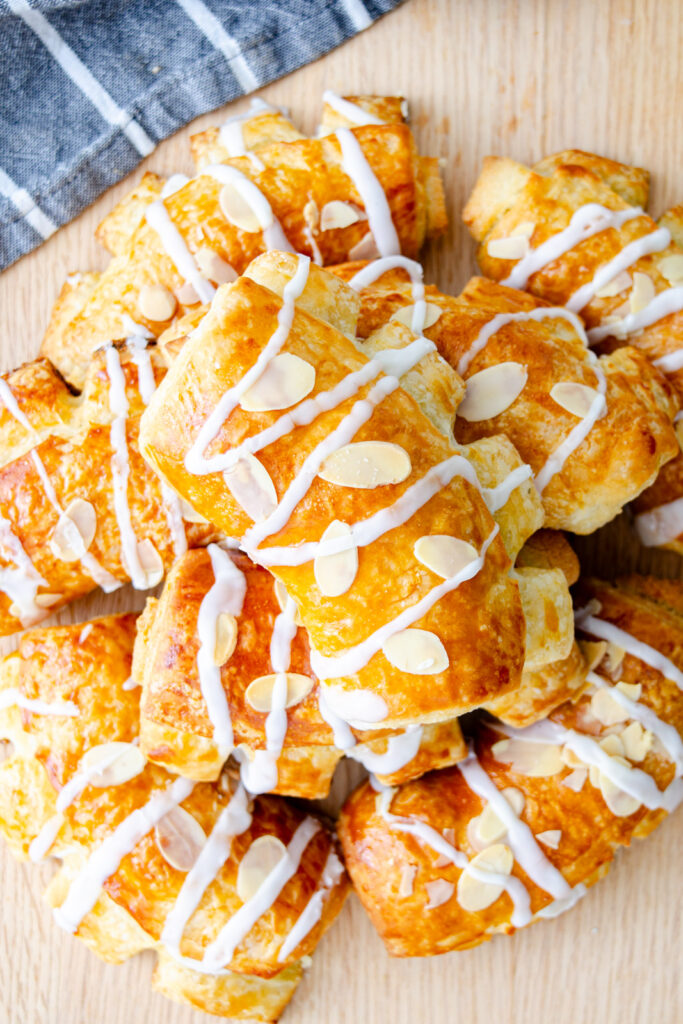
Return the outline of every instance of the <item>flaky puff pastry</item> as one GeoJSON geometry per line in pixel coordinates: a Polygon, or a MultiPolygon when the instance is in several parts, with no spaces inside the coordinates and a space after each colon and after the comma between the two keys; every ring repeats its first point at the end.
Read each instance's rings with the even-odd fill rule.
{"type": "MultiPolygon", "coordinates": [[[[626,504],[652,483],[663,465],[677,454],[679,445],[671,422],[679,409],[678,397],[663,374],[632,346],[597,359],[587,347],[581,322],[562,309],[548,308],[542,300],[481,278],[473,278],[458,298],[447,296],[430,286],[426,288],[427,312],[424,334],[436,344],[439,352],[465,378],[469,391],[459,405],[455,428],[456,439],[464,443],[498,432],[506,434],[533,470],[543,499],[546,526],[588,534],[616,516],[626,504]],[[597,415],[589,407],[604,387],[607,411],[597,415]]],[[[414,305],[414,287],[407,269],[392,268],[362,288],[358,332],[361,337],[368,337],[393,316],[409,322],[414,305]]],[[[353,264],[333,269],[345,280],[353,279],[362,265],[353,264]]]]}
{"type": "Polygon", "coordinates": [[[342,906],[347,884],[331,836],[321,821],[275,797],[252,800],[225,775],[217,784],[196,784],[169,776],[162,768],[147,764],[137,745],[138,692],[125,685],[131,669],[135,616],[110,616],[87,624],[29,632],[0,669],[1,733],[14,744],[14,754],[0,766],[0,828],[16,854],[36,858],[48,851],[63,862],[47,891],[57,921],[105,959],[117,963],[144,949],[156,949],[160,957],[155,983],[166,994],[222,1016],[276,1021],[302,974],[301,958],[309,955],[342,906]],[[282,865],[276,877],[264,880],[278,862],[282,865]]]}
{"type": "Polygon", "coordinates": [[[683,797],[682,695],[673,677],[680,674],[682,584],[633,579],[622,588],[592,583],[585,588],[584,596],[594,595],[582,628],[593,646],[591,690],[552,713],[549,721],[519,731],[481,720],[473,730],[471,756],[458,767],[431,774],[395,790],[377,791],[367,782],[349,798],[341,814],[339,832],[349,872],[363,904],[392,956],[430,955],[473,946],[497,933],[508,933],[539,918],[554,916],[573,905],[607,870],[617,848],[647,835],[683,797]],[[636,638],[648,644],[635,655],[598,639],[617,622],[630,651],[636,638]],[[673,659],[652,666],[666,652],[673,659]]]}
{"type": "Polygon", "coordinates": [[[160,354],[139,339],[128,344],[112,346],[93,357],[83,392],[75,396],[46,359],[26,364],[0,380],[0,633],[6,634],[35,623],[59,607],[99,586],[110,592],[130,580],[143,590],[156,584],[177,555],[193,544],[205,543],[217,532],[181,506],[179,500],[158,480],[141,457],[137,440],[139,420],[145,403],[165,370],[160,354]],[[183,513],[195,522],[184,522],[183,513]]]}
{"type": "MultiPolygon", "coordinates": [[[[87,304],[59,339],[47,338],[42,351],[73,384],[80,385],[88,356],[102,344],[125,333],[121,323],[128,317],[157,337],[167,327],[173,316],[210,299],[215,286],[241,272],[256,255],[270,248],[304,252],[324,263],[340,262],[351,257],[362,240],[366,257],[378,250],[416,255],[426,238],[445,230],[446,218],[438,166],[419,157],[410,129],[404,124],[382,124],[343,129],[327,137],[273,143],[258,150],[259,167],[245,155],[205,169],[179,189],[145,207],[143,220],[103,273],[87,304]]],[[[131,218],[139,217],[139,205],[136,197],[131,202],[131,218]]]]}
{"type": "Polygon", "coordinates": [[[457,719],[416,728],[404,739],[391,739],[390,732],[349,731],[347,737],[332,729],[319,710],[320,689],[311,667],[309,639],[279,582],[241,553],[220,551],[213,547],[188,552],[172,567],[159,600],[152,599],[138,622],[133,677],[143,685],[140,701],[140,746],[147,758],[175,773],[198,780],[216,780],[231,750],[222,749],[220,740],[226,726],[231,730],[232,752],[242,766],[243,781],[251,792],[265,791],[308,798],[326,797],[334,770],[343,753],[369,765],[388,781],[402,781],[457,761],[467,753],[457,719]],[[277,666],[288,677],[284,709],[276,694],[276,649],[283,640],[286,646],[285,660],[277,666]],[[267,730],[272,730],[279,708],[285,735],[267,750],[267,730]],[[218,669],[224,704],[218,704],[211,691],[213,669],[218,669]],[[211,646],[209,667],[199,653],[208,636],[211,646]],[[238,591],[239,601],[230,602],[238,591]]]}
{"type": "MultiPolygon", "coordinates": [[[[269,567],[297,604],[315,650],[312,668],[325,683],[325,698],[344,719],[367,727],[446,720],[517,685],[523,659],[524,625],[517,583],[508,576],[509,560],[466,454],[433,426],[415,399],[397,385],[397,378],[380,374],[383,363],[371,363],[350,339],[305,310],[307,288],[330,295],[349,292],[343,283],[319,268],[284,254],[267,254],[261,265],[288,266],[291,284],[305,301],[286,300],[246,277],[219,291],[208,314],[183,347],[143,417],[141,443],[148,462],[205,517],[238,538],[254,560],[269,567]],[[269,358],[260,356],[269,344],[269,356],[278,348],[294,368],[285,396],[268,399],[281,411],[249,412],[242,405],[259,405],[258,388],[245,398],[240,393],[269,358]],[[315,563],[316,545],[333,521],[350,526],[375,516],[369,533],[350,557],[315,563]],[[468,570],[434,572],[414,554],[414,545],[431,534],[447,535],[449,549],[462,553],[468,570]],[[425,631],[398,637],[397,646],[416,640],[425,657],[412,665],[404,647],[389,658],[381,651],[389,639],[411,627],[425,631]],[[237,457],[232,449],[245,442],[259,452],[245,459],[243,446],[236,469],[225,473],[237,457]],[[345,448],[338,465],[330,456],[345,448]],[[257,443],[255,434],[272,427],[257,443]],[[293,416],[302,424],[291,430],[293,416]]],[[[530,481],[514,477],[509,487],[533,501],[530,481]]],[[[411,362],[426,350],[424,341],[413,339],[411,362]]],[[[391,363],[405,361],[407,348],[386,354],[391,363]]],[[[395,369],[402,377],[410,362],[395,369]]]]}

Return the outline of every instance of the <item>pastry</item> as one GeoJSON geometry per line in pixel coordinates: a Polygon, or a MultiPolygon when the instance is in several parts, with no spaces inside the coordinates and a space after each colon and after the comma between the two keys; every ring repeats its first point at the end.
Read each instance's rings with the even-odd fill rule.
{"type": "Polygon", "coordinates": [[[226,774],[215,783],[194,783],[148,763],[137,744],[138,692],[129,686],[135,616],[110,616],[87,624],[27,632],[18,650],[0,666],[0,728],[15,746],[14,754],[0,765],[0,829],[16,854],[36,861],[49,853],[63,861],[46,892],[57,922],[108,961],[119,962],[147,948],[160,954],[154,985],[166,994],[222,1016],[275,1021],[299,982],[304,962],[341,908],[346,890],[345,875],[330,832],[319,818],[275,797],[252,798],[226,774]]]}
{"type": "Polygon", "coordinates": [[[591,582],[582,587],[576,621],[591,660],[590,687],[578,701],[561,705],[546,721],[519,731],[482,718],[472,728],[471,756],[457,766],[393,789],[365,783],[346,801],[338,831],[354,887],[391,955],[423,956],[472,947],[497,933],[507,933],[541,918],[553,917],[574,905],[607,870],[618,848],[646,835],[683,799],[683,703],[680,692],[683,685],[683,589],[680,583],[634,577],[617,586],[591,582]]]}

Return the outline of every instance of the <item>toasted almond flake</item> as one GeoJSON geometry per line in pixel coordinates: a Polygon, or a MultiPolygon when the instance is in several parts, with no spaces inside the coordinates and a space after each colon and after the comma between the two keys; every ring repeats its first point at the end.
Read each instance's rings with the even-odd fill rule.
{"type": "Polygon", "coordinates": [[[536,834],[535,838],[542,843],[550,848],[555,850],[558,849],[562,834],[561,830],[557,829],[558,830],[548,830],[536,834]]]}
{"type": "Polygon", "coordinates": [[[81,498],[75,498],[67,507],[60,516],[50,539],[50,548],[55,557],[66,562],[72,562],[78,560],[90,547],[94,539],[96,531],[96,514],[95,509],[91,503],[81,498]]]}
{"type": "MultiPolygon", "coordinates": [[[[314,573],[317,585],[324,596],[335,597],[344,594],[352,585],[356,576],[358,568],[358,551],[356,546],[352,541],[350,546],[347,550],[334,554],[317,556],[314,560],[314,573]]],[[[322,535],[321,541],[334,539],[344,536],[352,537],[352,531],[350,525],[335,519],[326,529],[322,535]]]]}
{"type": "Polygon", "coordinates": [[[457,415],[469,422],[478,422],[496,417],[514,403],[526,384],[527,376],[526,368],[518,363],[508,361],[491,366],[474,374],[467,380],[465,395],[457,410],[457,415]]]}
{"type": "MultiPolygon", "coordinates": [[[[425,315],[422,330],[426,330],[435,324],[442,314],[442,308],[435,304],[427,302],[425,305],[425,315]]],[[[392,321],[397,321],[411,329],[416,305],[412,304],[401,308],[395,312],[391,318],[392,321]]]]}
{"type": "Polygon", "coordinates": [[[382,648],[384,655],[393,666],[406,673],[418,675],[432,675],[445,671],[449,664],[449,658],[441,641],[434,633],[418,628],[410,628],[397,632],[386,641],[382,648]]]}
{"type": "Polygon", "coordinates": [[[138,308],[145,319],[155,322],[164,322],[170,320],[174,314],[177,307],[177,301],[172,292],[160,284],[144,285],[138,293],[138,308]]]}
{"type": "Polygon", "coordinates": [[[431,910],[437,908],[450,900],[455,890],[455,885],[447,880],[441,879],[436,880],[425,883],[425,889],[428,896],[428,901],[424,909],[431,910]]]}
{"type": "Polygon", "coordinates": [[[526,234],[517,234],[512,236],[490,240],[487,244],[487,249],[488,255],[494,258],[508,260],[518,260],[527,255],[530,249],[529,238],[526,234]]]}
{"type": "Polygon", "coordinates": [[[366,219],[365,213],[353,204],[338,200],[334,200],[325,204],[320,213],[320,231],[325,231],[347,227],[357,222],[362,219],[366,219]]]}
{"type": "MultiPolygon", "coordinates": [[[[259,677],[252,681],[245,692],[245,698],[248,704],[255,710],[262,713],[266,713],[272,711],[272,694],[278,677],[276,673],[259,677]]],[[[296,673],[286,673],[287,691],[286,708],[290,708],[302,702],[313,689],[313,680],[308,676],[296,673]]]]}
{"type": "Polygon", "coordinates": [[[214,652],[214,664],[219,667],[225,664],[231,657],[234,652],[237,643],[238,631],[238,626],[237,619],[232,615],[226,612],[219,613],[216,623],[216,640],[214,652]]]}
{"type": "Polygon", "coordinates": [[[349,250],[348,256],[350,261],[363,260],[370,260],[378,258],[380,254],[378,249],[372,232],[368,232],[358,243],[349,250]]]}
{"type": "Polygon", "coordinates": [[[155,827],[154,832],[156,845],[165,860],[174,868],[182,872],[188,872],[194,865],[206,841],[206,834],[197,820],[182,807],[176,806],[161,819],[155,827]]]}
{"type": "MultiPolygon", "coordinates": [[[[280,580],[274,579],[274,589],[277,601],[281,611],[285,612],[289,596],[283,583],[280,580]]],[[[303,626],[303,621],[297,607],[294,616],[294,624],[299,627],[303,626]]]]}
{"type": "Polygon", "coordinates": [[[642,726],[639,722],[635,721],[631,723],[621,732],[620,737],[626,758],[630,761],[638,763],[642,761],[652,747],[653,739],[653,734],[648,730],[644,730],[642,726]]]}
{"type": "Polygon", "coordinates": [[[190,306],[199,303],[200,299],[194,287],[190,282],[186,281],[175,290],[175,295],[178,302],[184,306],[190,306]]]}
{"type": "Polygon", "coordinates": [[[550,396],[557,404],[570,413],[580,418],[584,418],[588,413],[594,400],[598,397],[598,393],[594,388],[575,382],[561,382],[554,385],[550,392],[550,396]]]}
{"type": "Polygon", "coordinates": [[[605,726],[610,726],[625,721],[629,718],[629,714],[610,694],[609,690],[605,688],[600,688],[592,695],[590,703],[590,710],[593,716],[605,726]]]}
{"type": "Polygon", "coordinates": [[[310,363],[291,353],[280,353],[273,358],[255,384],[245,392],[240,403],[243,410],[250,412],[260,412],[286,409],[296,404],[308,395],[314,387],[316,374],[314,368],[310,363]]]}
{"type": "Polygon", "coordinates": [[[338,485],[362,489],[372,489],[378,486],[400,483],[409,476],[412,467],[410,457],[403,447],[390,442],[372,441],[351,443],[338,449],[325,459],[318,475],[327,482],[338,485]]]}
{"type": "Polygon", "coordinates": [[[624,751],[623,744],[619,736],[615,734],[611,734],[606,736],[599,741],[599,746],[607,753],[611,756],[623,756],[624,751]]]}
{"type": "Polygon", "coordinates": [[[595,765],[590,765],[588,770],[589,774],[589,780],[592,786],[599,789],[600,779],[600,772],[599,768],[595,765]]]}
{"type": "Polygon", "coordinates": [[[186,522],[201,524],[206,524],[208,521],[195,510],[189,502],[182,498],[179,498],[180,507],[182,519],[186,522]]]}
{"type": "MultiPolygon", "coordinates": [[[[487,883],[473,877],[466,867],[459,877],[457,888],[457,899],[462,908],[468,912],[475,913],[492,905],[500,896],[504,890],[502,886],[496,882],[487,883]]],[[[476,855],[470,862],[470,866],[498,875],[509,876],[512,870],[514,859],[510,848],[503,844],[497,844],[487,848],[476,855]]]]}
{"type": "Polygon", "coordinates": [[[633,702],[638,702],[642,694],[642,684],[638,683],[630,684],[620,680],[615,687],[618,690],[633,702]]]}
{"type": "Polygon", "coordinates": [[[237,279],[238,275],[232,266],[220,257],[221,256],[208,246],[204,246],[199,248],[195,255],[195,259],[202,274],[211,281],[217,284],[231,283],[237,279]]]}
{"type": "Polygon", "coordinates": [[[630,274],[626,271],[622,271],[614,277],[595,293],[598,298],[604,298],[615,297],[632,286],[632,279],[630,274]]]}
{"type": "Polygon", "coordinates": [[[156,548],[150,539],[146,538],[137,543],[137,552],[140,563],[146,578],[146,586],[149,588],[156,586],[161,580],[164,574],[164,567],[163,562],[156,548]]]}
{"type": "Polygon", "coordinates": [[[145,765],[145,758],[137,745],[120,741],[114,741],[97,745],[89,749],[80,760],[79,769],[88,773],[90,784],[98,788],[121,785],[141,773],[145,765]],[[101,769],[97,770],[96,766],[101,764],[101,769]]]}
{"type": "Polygon", "coordinates": [[[563,769],[564,765],[561,754],[561,747],[555,744],[547,743],[540,743],[515,738],[498,742],[491,747],[492,753],[495,758],[503,763],[509,763],[514,771],[532,777],[550,777],[563,769]]]}
{"type": "Polygon", "coordinates": [[[63,595],[54,593],[46,593],[42,594],[38,594],[35,598],[35,603],[38,607],[45,608],[50,608],[62,600],[63,595]]]}
{"type": "Polygon", "coordinates": [[[565,786],[575,792],[580,792],[584,785],[588,776],[588,770],[585,768],[577,768],[564,778],[561,781],[561,785],[565,786]]]}
{"type": "Polygon", "coordinates": [[[673,254],[662,258],[658,264],[659,272],[663,275],[670,285],[675,286],[683,283],[683,254],[673,254]]]}
{"type": "MultiPolygon", "coordinates": [[[[486,804],[479,816],[471,820],[468,829],[468,836],[475,849],[480,850],[503,838],[507,832],[507,828],[495,811],[491,804],[486,804]]],[[[501,792],[508,803],[518,817],[524,808],[525,800],[524,794],[518,789],[514,787],[507,787],[501,792]]]]}
{"type": "Polygon", "coordinates": [[[625,649],[612,642],[608,642],[604,660],[603,668],[607,675],[613,680],[617,680],[622,673],[624,657],[625,657],[625,649]]]}
{"type": "Polygon", "coordinates": [[[587,667],[588,671],[593,671],[601,662],[606,652],[607,646],[606,641],[597,641],[579,640],[578,642],[582,653],[587,663],[587,667]]]}
{"type": "Polygon", "coordinates": [[[271,835],[263,835],[255,840],[246,852],[239,865],[237,879],[237,894],[242,901],[246,902],[254,896],[268,875],[287,854],[286,846],[276,837],[271,835]]]}
{"type": "Polygon", "coordinates": [[[629,299],[630,312],[637,313],[646,307],[655,297],[655,287],[650,277],[646,274],[636,271],[633,275],[633,285],[629,299]]]}
{"type": "Polygon", "coordinates": [[[420,537],[414,546],[414,554],[418,561],[432,571],[443,578],[451,578],[478,557],[478,552],[472,545],[465,541],[451,536],[435,534],[420,537]]]}
{"type": "Polygon", "coordinates": [[[246,454],[223,474],[225,483],[233,497],[242,508],[256,523],[266,518],[277,506],[277,493],[271,478],[263,464],[253,454],[246,454]]]}
{"type": "Polygon", "coordinates": [[[571,748],[565,745],[561,750],[561,756],[564,763],[571,768],[579,768],[584,767],[584,763],[575,753],[571,748]]]}
{"type": "Polygon", "coordinates": [[[414,883],[417,872],[417,865],[406,864],[402,866],[399,884],[398,893],[399,898],[406,898],[412,894],[414,890],[414,883]]]}
{"type": "MultiPolygon", "coordinates": [[[[618,787],[605,774],[599,772],[599,787],[602,795],[611,813],[617,817],[626,817],[636,812],[641,805],[638,800],[618,787]]],[[[630,767],[629,763],[622,756],[616,756],[615,760],[626,767],[630,767]]]]}
{"type": "Polygon", "coordinates": [[[226,184],[221,188],[219,196],[219,205],[224,216],[232,225],[247,233],[255,233],[263,229],[255,212],[233,184],[226,184]]]}
{"type": "Polygon", "coordinates": [[[320,215],[318,207],[313,199],[307,201],[303,208],[303,217],[306,224],[310,229],[314,229],[319,225],[320,215]]]}

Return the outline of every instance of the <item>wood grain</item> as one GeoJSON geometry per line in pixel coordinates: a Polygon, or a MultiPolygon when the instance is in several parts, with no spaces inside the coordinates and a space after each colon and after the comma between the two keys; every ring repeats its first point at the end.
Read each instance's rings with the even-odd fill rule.
{"type": "MultiPolygon", "coordinates": [[[[529,162],[571,145],[647,166],[653,173],[652,209],[657,212],[682,199],[680,126],[682,6],[677,0],[476,0],[413,0],[328,57],[263,90],[263,97],[289,107],[306,130],[314,130],[323,88],[357,92],[402,93],[409,98],[421,151],[442,156],[451,219],[450,233],[426,256],[427,277],[446,290],[459,289],[474,269],[472,245],[460,222],[460,212],[484,154],[499,153],[529,162]]],[[[549,1024],[678,1024],[683,1018],[683,976],[679,969],[681,941],[680,848],[683,838],[683,815],[679,814],[647,841],[622,854],[612,874],[567,916],[468,952],[425,961],[390,961],[355,899],[350,899],[338,924],[326,938],[285,1019],[290,1024],[456,1024],[549,1024]]],[[[0,1024],[197,1024],[210,1018],[151,993],[149,983],[154,957],[146,954],[118,967],[102,965],[74,939],[58,931],[40,895],[51,869],[17,866],[3,850],[1,857],[0,1024]]],[[[139,176],[139,171],[114,188],[72,224],[0,277],[1,370],[35,357],[51,305],[67,272],[107,264],[91,233],[98,221],[139,176]]],[[[585,570],[610,577],[634,569],[680,577],[682,564],[676,557],[640,550],[624,518],[577,544],[585,570]]],[[[187,149],[188,134],[214,122],[222,113],[205,116],[161,146],[143,165],[163,173],[191,169],[187,149]]],[[[98,595],[61,613],[60,621],[82,620],[104,610],[140,608],[144,599],[127,588],[107,599],[98,595]]]]}

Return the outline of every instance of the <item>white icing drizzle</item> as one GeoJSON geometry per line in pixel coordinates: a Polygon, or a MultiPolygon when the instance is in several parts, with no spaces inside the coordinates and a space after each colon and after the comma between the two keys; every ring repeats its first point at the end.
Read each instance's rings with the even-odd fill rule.
{"type": "Polygon", "coordinates": [[[341,128],[334,132],[340,144],[343,168],[346,174],[350,177],[360,196],[366,212],[370,229],[381,257],[399,254],[401,250],[399,238],[392,220],[390,207],[383,189],[366,158],[358,141],[349,128],[341,128]]]}
{"type": "Polygon", "coordinates": [[[179,947],[185,929],[206,891],[213,882],[230,855],[233,839],[247,830],[252,822],[248,798],[244,789],[240,784],[216,821],[195,863],[186,876],[177,898],[165,921],[161,937],[161,941],[172,955],[179,954],[179,947]]]}
{"type": "Polygon", "coordinates": [[[229,704],[221,679],[221,668],[215,664],[216,628],[219,615],[224,611],[237,617],[241,612],[246,591],[246,579],[227,553],[216,544],[209,544],[208,549],[214,574],[214,582],[201,601],[198,615],[197,628],[200,645],[196,660],[200,687],[214,731],[214,739],[222,756],[226,759],[233,747],[233,734],[229,704]]]}
{"type": "Polygon", "coordinates": [[[670,353],[664,355],[656,359],[652,360],[653,364],[666,373],[673,373],[683,368],[683,348],[679,348],[670,353]]]}
{"type": "Polygon", "coordinates": [[[566,899],[571,897],[572,889],[562,874],[550,861],[543,852],[528,825],[517,816],[503,794],[499,790],[481,766],[475,754],[471,750],[469,756],[457,766],[470,789],[486,803],[490,805],[507,830],[507,842],[515,858],[531,880],[556,899],[566,899]]]}
{"type": "Polygon", "coordinates": [[[0,711],[12,707],[18,707],[34,714],[73,717],[77,717],[80,713],[76,704],[69,700],[62,701],[48,702],[38,699],[29,699],[16,688],[5,688],[0,691],[0,711]]]}
{"type": "Polygon", "coordinates": [[[310,261],[308,257],[299,254],[296,272],[283,289],[283,301],[277,316],[278,326],[253,365],[240,381],[222,395],[218,403],[201,428],[194,442],[185,456],[185,467],[188,472],[198,476],[216,471],[214,460],[205,458],[204,452],[246,392],[260,377],[274,356],[278,354],[285,343],[290,332],[294,316],[296,299],[302,294],[308,280],[310,261]]]}
{"type": "Polygon", "coordinates": [[[185,280],[190,282],[203,304],[211,301],[215,293],[216,289],[200,272],[193,255],[186,243],[182,235],[173,222],[162,200],[157,200],[149,205],[145,212],[145,217],[148,224],[157,234],[164,249],[178,271],[185,280]]]}
{"type": "Polygon", "coordinates": [[[360,106],[342,97],[336,93],[330,90],[323,91],[323,102],[349,121],[358,126],[369,125],[381,125],[386,124],[386,122],[360,106]]]}
{"type": "Polygon", "coordinates": [[[517,928],[525,926],[532,920],[529,893],[521,881],[512,875],[508,876],[480,869],[471,864],[466,854],[447,841],[440,832],[421,820],[395,815],[389,811],[395,790],[383,787],[376,779],[372,780],[373,788],[380,793],[379,812],[391,829],[413,835],[416,839],[436,852],[462,870],[466,870],[478,881],[499,886],[507,892],[513,902],[512,925],[517,928]]]}
{"type": "Polygon", "coordinates": [[[678,775],[683,774],[683,742],[676,728],[660,719],[652,709],[640,701],[635,701],[631,699],[623,692],[596,673],[591,671],[587,677],[588,681],[595,686],[609,691],[610,697],[628,713],[630,718],[637,721],[658,738],[674,763],[678,775]]]}
{"type": "Polygon", "coordinates": [[[133,690],[141,686],[141,683],[136,680],[132,676],[123,682],[122,687],[123,691],[128,691],[133,690]]]}
{"type": "Polygon", "coordinates": [[[568,226],[548,239],[517,262],[508,277],[501,282],[505,285],[522,290],[526,288],[529,278],[555,260],[564,255],[580,243],[594,235],[610,228],[620,229],[626,222],[645,215],[641,207],[632,207],[625,210],[615,211],[596,203],[590,203],[579,208],[572,216],[568,226]]]}
{"type": "Polygon", "coordinates": [[[656,546],[666,544],[676,540],[683,531],[683,496],[634,517],[634,526],[641,543],[646,546],[656,546]]]}
{"type": "Polygon", "coordinates": [[[287,847],[286,854],[270,872],[254,895],[242,905],[223,927],[214,941],[207,946],[202,962],[204,966],[212,970],[223,967],[231,961],[237,947],[260,917],[273,905],[287,883],[297,872],[301,858],[311,839],[320,829],[320,825],[314,818],[306,817],[296,830],[287,847]]]}
{"type": "Polygon", "coordinates": [[[257,96],[256,98],[252,99],[248,109],[242,113],[236,114],[227,119],[219,129],[218,138],[219,143],[225,148],[230,158],[248,157],[255,171],[260,172],[266,167],[256,154],[247,150],[244,138],[243,129],[243,123],[264,112],[277,112],[278,108],[274,107],[257,96]]]}
{"type": "Polygon", "coordinates": [[[566,304],[567,308],[578,313],[595,298],[597,292],[611,281],[619,274],[625,271],[644,256],[661,251],[667,248],[672,240],[668,228],[662,227],[626,245],[615,257],[599,268],[593,278],[572,294],[566,304]]]}
{"type": "Polygon", "coordinates": [[[386,752],[382,754],[375,753],[365,745],[358,745],[354,748],[346,750],[347,755],[362,764],[367,771],[375,775],[390,775],[398,771],[412,761],[419,751],[423,733],[423,726],[412,724],[403,733],[389,738],[386,752]]]}
{"type": "Polygon", "coordinates": [[[499,531],[497,523],[482,545],[479,556],[454,575],[431,589],[416,603],[407,607],[396,617],[383,625],[362,642],[336,656],[324,656],[314,649],[311,649],[311,666],[319,680],[349,676],[354,674],[364,667],[382,647],[388,638],[401,630],[409,627],[424,616],[443,596],[459,587],[461,583],[473,578],[483,567],[487,550],[499,531]]]}
{"type": "Polygon", "coordinates": [[[71,884],[65,899],[61,905],[53,911],[56,922],[66,931],[75,933],[84,918],[93,908],[107,879],[118,870],[121,862],[164,816],[190,796],[195,784],[191,781],[182,777],[177,779],[167,789],[155,791],[145,804],[128,815],[116,828],[91,854],[71,884]]]}
{"type": "Polygon", "coordinates": [[[277,957],[278,962],[284,962],[299,945],[321,919],[325,899],[336,886],[344,873],[344,868],[335,851],[330,850],[322,872],[319,887],[313,894],[299,917],[285,938],[277,957]]]}
{"type": "Polygon", "coordinates": [[[493,514],[504,507],[514,491],[527,480],[533,477],[533,472],[529,464],[522,464],[510,472],[507,477],[496,486],[488,488],[480,488],[484,500],[489,510],[493,514]]]}
{"type": "Polygon", "coordinates": [[[578,317],[570,311],[561,307],[541,307],[530,310],[513,313],[503,313],[497,314],[481,329],[470,347],[459,359],[457,371],[461,376],[465,374],[475,356],[483,349],[491,338],[507,324],[528,321],[542,321],[546,319],[564,319],[573,327],[583,342],[588,348],[588,340],[582,323],[578,317]]]}
{"type": "Polygon", "coordinates": [[[320,714],[324,721],[329,725],[333,732],[333,743],[336,748],[345,752],[349,751],[357,744],[348,722],[335,712],[330,706],[322,687],[319,688],[318,706],[320,714]]]}
{"type": "Polygon", "coordinates": [[[160,194],[162,199],[165,199],[177,192],[187,184],[191,179],[183,173],[175,173],[167,179],[163,186],[160,194]]]}
{"type": "MultiPolygon", "coordinates": [[[[601,324],[588,330],[589,340],[594,343],[611,336],[622,339],[639,330],[649,327],[665,317],[683,310],[683,286],[675,286],[658,293],[644,308],[635,313],[630,313],[616,323],[601,324]]],[[[669,359],[669,368],[665,364],[661,367],[671,370],[677,368],[671,357],[678,353],[672,353],[670,357],[663,356],[657,363],[669,359]]]]}
{"type": "Polygon", "coordinates": [[[230,185],[234,187],[242,198],[253,211],[262,229],[264,242],[268,250],[274,249],[285,252],[295,252],[286,236],[279,221],[275,216],[267,198],[257,185],[235,167],[217,164],[208,166],[202,169],[200,174],[211,177],[223,185],[230,185]]]}
{"type": "Polygon", "coordinates": [[[592,635],[617,645],[633,656],[662,674],[666,678],[675,683],[679,689],[683,689],[683,673],[677,668],[675,664],[654,648],[639,640],[611,623],[595,617],[585,609],[575,611],[575,619],[577,627],[592,635]]]}
{"type": "Polygon", "coordinates": [[[288,720],[286,707],[288,686],[286,674],[290,666],[291,654],[291,645],[297,633],[296,617],[297,609],[293,600],[288,596],[285,608],[275,619],[270,645],[270,656],[271,666],[276,676],[271,699],[271,709],[266,718],[265,725],[266,748],[255,750],[253,761],[246,756],[241,763],[241,779],[248,792],[255,794],[273,791],[278,783],[277,761],[282,751],[288,727],[288,720]]]}
{"type": "Polygon", "coordinates": [[[19,621],[24,628],[44,618],[48,612],[36,604],[35,599],[40,586],[47,587],[48,583],[37,570],[18,537],[14,534],[11,522],[0,515],[0,546],[4,549],[15,564],[15,568],[0,568],[0,589],[17,608],[19,621]]]}

